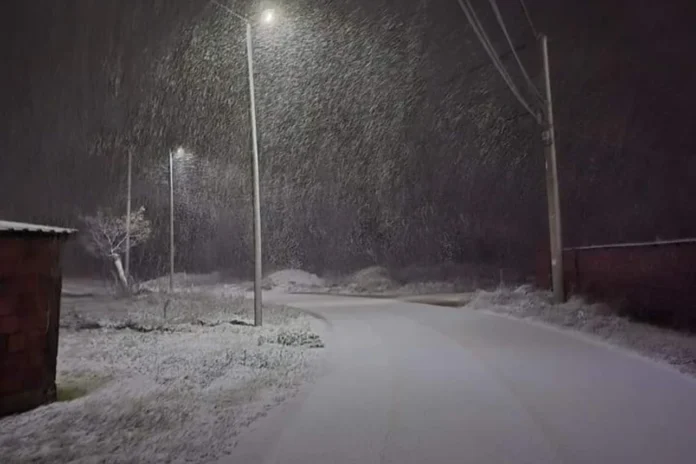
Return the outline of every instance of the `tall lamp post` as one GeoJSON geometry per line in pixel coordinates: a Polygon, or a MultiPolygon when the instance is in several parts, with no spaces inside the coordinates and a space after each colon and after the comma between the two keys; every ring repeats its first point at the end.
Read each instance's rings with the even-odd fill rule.
{"type": "MultiPolygon", "coordinates": [[[[262,252],[261,229],[261,213],[259,169],[258,137],[256,117],[255,92],[254,80],[253,61],[252,27],[250,19],[234,11],[228,7],[216,1],[211,2],[226,12],[243,21],[246,27],[246,46],[248,65],[248,82],[250,97],[250,109],[252,136],[252,165],[253,187],[253,222],[254,244],[254,326],[262,326],[262,290],[261,286],[262,276],[262,252]]],[[[274,10],[265,10],[260,19],[267,24],[274,21],[274,10]]]]}
{"type": "Polygon", "coordinates": [[[170,293],[174,293],[174,272],[175,250],[174,215],[174,154],[170,149],[169,154],[169,195],[170,217],[169,228],[170,250],[169,275],[169,289],[170,293]]]}

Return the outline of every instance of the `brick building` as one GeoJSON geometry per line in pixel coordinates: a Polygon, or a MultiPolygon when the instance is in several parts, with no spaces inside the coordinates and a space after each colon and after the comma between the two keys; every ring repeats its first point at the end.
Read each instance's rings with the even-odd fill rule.
{"type": "Polygon", "coordinates": [[[0,221],[0,416],[25,411],[56,399],[56,366],[62,278],[60,263],[60,250],[62,242],[76,231],[75,230],[4,221],[0,221]]]}

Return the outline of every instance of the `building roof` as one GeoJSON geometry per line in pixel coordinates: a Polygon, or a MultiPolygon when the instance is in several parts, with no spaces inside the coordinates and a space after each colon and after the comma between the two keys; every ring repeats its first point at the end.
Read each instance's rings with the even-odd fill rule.
{"type": "Polygon", "coordinates": [[[73,234],[77,232],[77,230],[73,229],[64,228],[41,225],[0,220],[0,235],[8,233],[16,234],[19,233],[31,233],[49,235],[65,235],[65,236],[73,234]]]}

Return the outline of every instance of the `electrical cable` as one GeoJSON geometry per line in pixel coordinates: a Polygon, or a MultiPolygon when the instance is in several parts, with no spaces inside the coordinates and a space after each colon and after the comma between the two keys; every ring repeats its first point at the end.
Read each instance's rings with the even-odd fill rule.
{"type": "Polygon", "coordinates": [[[516,51],[512,40],[509,34],[496,0],[488,0],[491,6],[498,22],[511,49],[512,53],[516,60],[529,87],[535,94],[539,100],[543,101],[544,99],[539,91],[529,76],[519,56],[516,51]]]}
{"type": "Polygon", "coordinates": [[[500,60],[495,49],[472,6],[470,0],[459,0],[460,5],[465,13],[472,27],[492,61],[494,65],[510,89],[518,100],[529,113],[540,123],[540,115],[532,109],[532,105],[525,100],[509,73],[500,60]]]}
{"type": "Polygon", "coordinates": [[[531,105],[526,101],[517,87],[514,83],[511,77],[500,61],[491,42],[477,17],[469,0],[458,0],[459,5],[466,16],[468,21],[499,73],[514,95],[522,105],[535,119],[539,124],[541,121],[540,116],[540,112],[533,110],[531,105]]]}
{"type": "Polygon", "coordinates": [[[530,27],[536,39],[539,37],[539,33],[535,27],[528,9],[524,0],[519,0],[519,1],[524,12],[530,27]]]}

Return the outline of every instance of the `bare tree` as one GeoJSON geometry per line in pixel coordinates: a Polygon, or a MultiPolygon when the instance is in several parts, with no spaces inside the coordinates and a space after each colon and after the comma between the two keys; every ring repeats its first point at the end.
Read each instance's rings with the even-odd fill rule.
{"type": "MultiPolygon", "coordinates": [[[[129,279],[124,270],[121,256],[126,250],[126,216],[117,216],[100,210],[93,216],[84,216],[80,219],[85,223],[87,233],[83,235],[82,244],[88,252],[95,256],[109,260],[113,263],[116,278],[123,292],[130,292],[129,279]]],[[[130,247],[132,248],[146,242],[149,238],[152,231],[150,221],[145,218],[145,208],[141,207],[130,215],[130,247]]]]}

